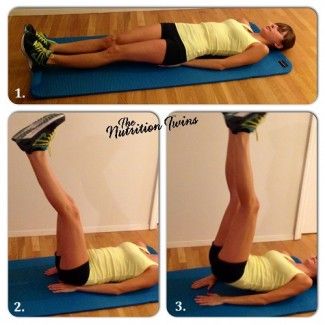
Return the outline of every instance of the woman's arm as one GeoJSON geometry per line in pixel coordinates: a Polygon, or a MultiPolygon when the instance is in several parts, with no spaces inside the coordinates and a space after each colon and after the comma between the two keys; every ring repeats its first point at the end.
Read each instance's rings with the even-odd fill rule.
{"type": "Polygon", "coordinates": [[[79,291],[98,293],[105,294],[110,294],[115,295],[119,294],[118,288],[115,283],[110,284],[112,283],[98,285],[80,286],[73,285],[64,283],[63,282],[59,282],[57,283],[49,284],[48,289],[54,293],[69,293],[79,291]]]}
{"type": "Polygon", "coordinates": [[[222,296],[215,294],[210,294],[206,296],[197,296],[194,300],[200,305],[205,305],[210,306],[226,304],[243,305],[266,305],[272,303],[281,301],[297,295],[309,289],[312,285],[312,281],[307,275],[303,274],[298,274],[289,283],[278,289],[269,292],[258,294],[247,295],[239,296],[222,296]]]}
{"type": "Polygon", "coordinates": [[[182,65],[191,67],[196,68],[201,68],[217,70],[223,70],[252,64],[256,63],[266,56],[270,52],[267,46],[260,43],[255,43],[242,53],[231,56],[225,58],[213,59],[196,59],[182,64],[182,65]]]}
{"type": "Polygon", "coordinates": [[[78,291],[81,292],[85,292],[105,294],[119,295],[124,293],[138,290],[148,288],[158,283],[158,276],[159,278],[158,270],[158,266],[150,266],[147,270],[137,277],[132,279],[127,280],[117,283],[111,283],[95,285],[81,286],[74,286],[62,283],[56,283],[49,286],[50,290],[55,293],[72,292],[78,291]]]}

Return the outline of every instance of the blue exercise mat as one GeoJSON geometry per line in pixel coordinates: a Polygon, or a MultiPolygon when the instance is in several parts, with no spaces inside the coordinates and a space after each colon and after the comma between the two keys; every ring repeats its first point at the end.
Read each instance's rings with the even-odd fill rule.
{"type": "MultiPolygon", "coordinates": [[[[271,53],[259,62],[252,65],[220,71],[204,69],[197,69],[183,66],[177,67],[161,67],[154,65],[142,63],[123,62],[117,63],[94,69],[85,69],[87,70],[55,67],[51,67],[40,70],[32,71],[31,91],[32,96],[36,98],[50,98],[116,92],[163,88],[237,80],[258,77],[263,77],[289,73],[292,68],[291,62],[279,51],[271,51],[271,53]]],[[[58,42],[62,43],[86,39],[97,38],[101,36],[95,36],[93,37],[81,37],[59,38],[54,40],[58,42]]],[[[256,25],[250,24],[255,32],[259,30],[256,25]]]]}
{"type": "MultiPolygon", "coordinates": [[[[249,317],[264,316],[282,316],[305,312],[315,311],[317,308],[317,286],[315,285],[310,289],[302,294],[288,299],[284,301],[264,306],[246,306],[234,305],[208,306],[200,306],[195,303],[194,297],[198,295],[205,295],[208,289],[204,288],[195,290],[191,288],[191,284],[196,280],[211,274],[210,268],[198,268],[178,271],[168,272],[167,277],[167,308],[169,313],[174,316],[185,317],[206,316],[204,317],[223,316],[241,317],[245,316],[249,317]]],[[[253,293],[250,291],[246,291],[237,289],[222,283],[218,283],[211,291],[224,295],[241,295],[253,293]]]]}
{"type": "MultiPolygon", "coordinates": [[[[43,258],[36,258],[30,259],[9,261],[9,289],[8,308],[11,314],[15,316],[45,316],[95,310],[138,305],[142,304],[156,302],[158,301],[158,285],[151,288],[125,294],[119,296],[98,294],[74,292],[75,293],[66,293],[54,294],[46,287],[50,284],[58,281],[57,276],[49,277],[43,275],[43,272],[54,265],[54,257],[47,257],[43,258]]],[[[154,253],[153,248],[150,253],[154,253]]]]}

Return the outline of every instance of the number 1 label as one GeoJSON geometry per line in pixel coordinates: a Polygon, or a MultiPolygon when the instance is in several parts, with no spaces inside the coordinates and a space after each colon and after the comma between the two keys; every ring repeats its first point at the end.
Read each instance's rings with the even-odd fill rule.
{"type": "Polygon", "coordinates": [[[26,98],[24,97],[26,96],[21,94],[21,90],[22,89],[18,88],[16,89],[15,90],[16,94],[16,98],[19,99],[26,98]]]}

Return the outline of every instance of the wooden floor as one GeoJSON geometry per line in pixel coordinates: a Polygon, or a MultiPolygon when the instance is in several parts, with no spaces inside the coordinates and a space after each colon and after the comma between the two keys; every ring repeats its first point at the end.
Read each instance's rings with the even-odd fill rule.
{"type": "MultiPolygon", "coordinates": [[[[253,243],[252,254],[262,254],[272,249],[287,252],[291,255],[296,256],[303,260],[312,256],[317,255],[317,235],[313,234],[306,235],[303,235],[301,240],[293,241],[283,241],[259,243],[253,243]]],[[[168,271],[180,270],[193,268],[210,266],[208,258],[210,246],[206,246],[202,247],[173,248],[167,249],[167,267],[168,271]]],[[[315,313],[304,313],[293,316],[310,316],[315,313]]]]}
{"type": "Polygon", "coordinates": [[[143,11],[85,14],[56,15],[46,16],[9,16],[9,84],[8,95],[12,102],[22,104],[39,103],[43,104],[66,103],[74,104],[81,103],[114,103],[118,104],[155,103],[211,103],[228,103],[232,104],[261,103],[282,103],[299,104],[312,103],[317,98],[317,15],[312,9],[304,8],[249,8],[201,9],[143,11]],[[56,99],[39,100],[33,99],[29,96],[30,72],[25,59],[20,50],[20,39],[24,24],[31,23],[37,28],[51,37],[59,37],[85,35],[114,34],[128,30],[140,25],[148,25],[161,22],[186,22],[221,21],[230,17],[237,18],[244,17],[260,26],[264,25],[271,21],[276,22],[280,21],[285,22],[293,26],[297,35],[297,44],[293,49],[286,51],[286,55],[293,63],[293,71],[286,75],[230,82],[152,90],[137,91],[56,99]],[[21,94],[26,98],[16,99],[16,88],[20,88],[21,94]]]}
{"type": "MultiPolygon", "coordinates": [[[[9,238],[8,246],[9,260],[48,256],[53,255],[56,248],[55,240],[55,236],[37,236],[33,237],[27,237],[9,238]]],[[[157,251],[159,247],[157,230],[145,230],[143,231],[111,232],[107,233],[86,234],[86,238],[89,248],[96,248],[108,246],[114,246],[124,241],[130,241],[134,242],[141,241],[152,247],[157,251]]],[[[116,316],[131,316],[138,317],[155,315],[159,308],[159,303],[150,303],[148,304],[134,306],[93,311],[69,314],[64,314],[65,317],[69,316],[73,317],[80,316],[98,317],[103,316],[107,317],[116,316]]]]}

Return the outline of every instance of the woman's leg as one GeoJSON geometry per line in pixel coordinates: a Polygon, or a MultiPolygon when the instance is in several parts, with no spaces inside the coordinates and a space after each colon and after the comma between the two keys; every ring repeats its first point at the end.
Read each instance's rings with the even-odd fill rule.
{"type": "MultiPolygon", "coordinates": [[[[56,258],[59,257],[59,260],[62,255],[62,238],[61,240],[62,234],[62,218],[59,217],[59,215],[57,216],[56,235],[56,250],[55,252],[56,258]]],[[[57,265],[57,261],[55,262],[56,266],[50,268],[46,270],[45,270],[44,274],[48,276],[51,276],[58,273],[57,265]]]]}
{"type": "Polygon", "coordinates": [[[49,50],[50,50],[54,53],[67,54],[74,54],[89,53],[98,52],[103,50],[109,47],[113,44],[114,44],[114,41],[112,37],[107,36],[107,37],[85,40],[78,41],[65,43],[55,43],[50,45],[49,50]]]}
{"type": "Polygon", "coordinates": [[[217,246],[222,247],[226,238],[227,238],[231,223],[238,212],[239,211],[240,203],[237,190],[236,171],[235,166],[236,156],[235,147],[234,142],[233,144],[234,139],[231,135],[231,131],[229,129],[228,144],[227,151],[226,166],[225,170],[227,183],[230,195],[230,199],[228,205],[226,209],[218,231],[214,241],[214,245],[217,246]]]}
{"type": "Polygon", "coordinates": [[[237,134],[229,134],[231,146],[231,150],[235,153],[234,166],[236,181],[236,185],[238,197],[240,204],[238,211],[233,217],[233,219],[229,226],[229,230],[227,236],[223,242],[223,246],[219,254],[219,258],[224,261],[233,263],[237,263],[246,261],[250,253],[253,240],[255,233],[256,223],[259,204],[257,197],[255,193],[249,147],[249,134],[247,133],[241,132],[237,134]]]}
{"type": "Polygon", "coordinates": [[[39,183],[45,195],[49,202],[58,213],[58,254],[61,258],[60,267],[63,269],[71,269],[79,266],[88,261],[88,256],[86,244],[78,210],[69,195],[65,192],[57,178],[53,172],[49,164],[46,151],[35,151],[27,155],[39,183]]]}
{"type": "Polygon", "coordinates": [[[145,41],[161,39],[162,31],[161,24],[154,24],[154,25],[138,27],[130,31],[117,35],[115,39],[116,40],[116,44],[120,45],[133,43],[138,42],[143,42],[145,41]]]}
{"type": "Polygon", "coordinates": [[[58,214],[57,216],[56,234],[56,255],[58,256],[62,256],[63,249],[62,244],[62,230],[63,226],[62,223],[62,219],[58,214]]]}
{"type": "MultiPolygon", "coordinates": [[[[240,203],[238,196],[236,184],[236,172],[234,163],[236,159],[236,154],[234,148],[233,139],[230,135],[230,131],[229,130],[227,153],[226,164],[225,168],[226,176],[227,183],[230,195],[230,199],[227,207],[224,213],[223,218],[220,225],[212,247],[210,249],[209,255],[210,263],[214,263],[211,261],[216,259],[220,249],[224,244],[229,232],[230,226],[239,209],[240,203]]],[[[213,274],[202,278],[195,281],[191,284],[192,289],[198,289],[203,287],[207,287],[209,291],[215,284],[218,278],[213,274]]]]}
{"type": "Polygon", "coordinates": [[[122,45],[114,45],[100,52],[83,54],[71,55],[52,54],[47,61],[47,65],[56,65],[74,68],[94,68],[120,61],[128,61],[143,62],[155,64],[162,64],[166,53],[166,41],[161,39],[156,40],[152,40],[122,45]]]}
{"type": "Polygon", "coordinates": [[[66,43],[57,43],[51,44],[49,48],[53,53],[68,54],[73,54],[90,53],[102,51],[114,45],[121,45],[152,40],[161,39],[161,25],[159,24],[149,26],[139,27],[127,32],[119,34],[115,37],[113,36],[109,36],[98,39],[86,40],[79,41],[66,43]]]}

